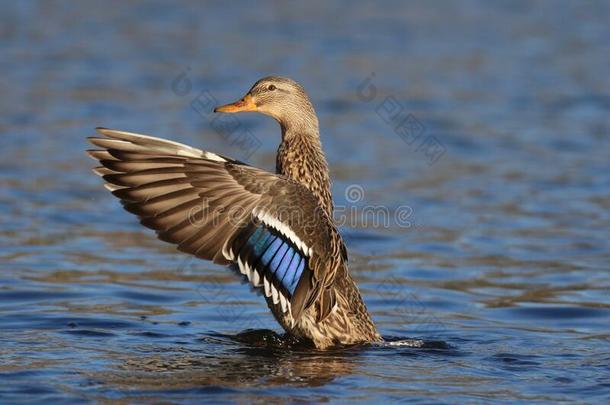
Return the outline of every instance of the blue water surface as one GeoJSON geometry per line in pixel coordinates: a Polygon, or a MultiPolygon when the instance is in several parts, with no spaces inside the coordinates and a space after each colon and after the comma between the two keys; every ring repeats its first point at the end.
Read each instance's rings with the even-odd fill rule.
{"type": "Polygon", "coordinates": [[[429,2],[304,2],[298,6],[275,2],[163,2],[19,1],[0,4],[0,403],[195,403],[388,402],[453,403],[609,403],[610,392],[610,3],[601,1],[429,2]],[[96,125],[156,135],[222,153],[273,171],[280,132],[274,120],[251,114],[222,119],[211,113],[212,106],[239,99],[257,78],[271,74],[287,75],[303,83],[318,111],[324,148],[330,164],[338,221],[349,250],[350,269],[382,334],[393,344],[318,352],[289,344],[272,332],[281,332],[263,301],[227,269],[184,256],[137,223],[90,170],[95,163],[84,154],[96,125]]]}

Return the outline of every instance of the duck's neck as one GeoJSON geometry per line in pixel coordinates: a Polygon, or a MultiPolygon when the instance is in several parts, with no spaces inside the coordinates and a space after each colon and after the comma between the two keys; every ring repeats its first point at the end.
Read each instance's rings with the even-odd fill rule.
{"type": "Polygon", "coordinates": [[[277,173],[299,182],[309,189],[319,201],[321,206],[332,219],[333,215],[333,205],[331,193],[331,186],[328,165],[323,152],[319,135],[317,118],[308,125],[285,125],[280,123],[282,130],[282,141],[278,149],[276,165],[277,173]]]}

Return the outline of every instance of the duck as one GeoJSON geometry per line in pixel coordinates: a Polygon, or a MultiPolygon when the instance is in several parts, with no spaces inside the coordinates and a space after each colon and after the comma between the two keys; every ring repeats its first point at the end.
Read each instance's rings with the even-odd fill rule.
{"type": "Polygon", "coordinates": [[[347,249],[334,221],[329,167],[322,149],[317,114],[305,90],[294,80],[278,76],[268,76],[257,81],[240,100],[213,109],[215,113],[257,112],[275,118],[281,129],[281,142],[277,152],[275,173],[254,167],[238,160],[162,138],[105,128],[96,128],[97,134],[87,139],[97,148],[86,152],[101,165],[92,170],[104,180],[106,188],[119,199],[126,210],[140,218],[141,224],[154,230],[160,240],[174,244],[180,251],[232,268],[255,290],[260,292],[276,320],[290,337],[321,350],[341,345],[365,344],[382,341],[348,267],[347,249]]]}

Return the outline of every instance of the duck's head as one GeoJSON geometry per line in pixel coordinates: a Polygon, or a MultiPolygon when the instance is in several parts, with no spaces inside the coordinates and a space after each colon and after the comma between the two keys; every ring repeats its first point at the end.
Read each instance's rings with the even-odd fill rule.
{"type": "Polygon", "coordinates": [[[241,112],[258,112],[272,117],[278,121],[284,130],[314,130],[317,134],[318,126],[318,120],[314,109],[307,95],[301,85],[288,78],[276,76],[268,76],[257,81],[243,98],[233,103],[214,108],[214,112],[234,113],[241,112]]]}

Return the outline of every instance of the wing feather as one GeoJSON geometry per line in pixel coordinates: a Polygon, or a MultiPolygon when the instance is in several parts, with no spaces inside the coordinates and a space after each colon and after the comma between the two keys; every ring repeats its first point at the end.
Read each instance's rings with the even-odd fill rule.
{"type": "Polygon", "coordinates": [[[342,254],[335,254],[345,248],[332,222],[323,211],[314,196],[303,186],[291,180],[244,164],[226,157],[168,140],[121,131],[101,128],[97,131],[105,137],[89,137],[92,144],[102,149],[87,151],[90,156],[100,162],[102,166],[93,170],[106,181],[106,185],[122,202],[126,210],[138,216],[142,224],[155,230],[161,240],[176,244],[180,250],[220,264],[235,263],[255,286],[264,286],[266,296],[284,312],[289,311],[296,321],[304,309],[321,299],[317,316],[323,319],[333,298],[320,294],[332,284],[342,254]],[[273,236],[265,240],[266,245],[258,247],[258,227],[262,227],[273,236]]]}

